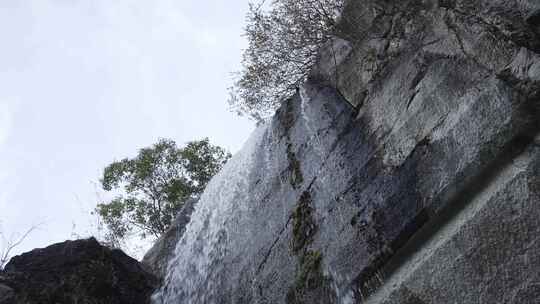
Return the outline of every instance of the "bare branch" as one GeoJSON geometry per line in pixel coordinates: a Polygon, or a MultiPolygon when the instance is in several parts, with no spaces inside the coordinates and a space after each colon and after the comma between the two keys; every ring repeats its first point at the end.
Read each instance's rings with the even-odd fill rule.
{"type": "Polygon", "coordinates": [[[2,245],[0,248],[0,270],[2,270],[8,262],[10,260],[12,251],[24,242],[31,233],[40,227],[43,223],[38,223],[40,224],[33,225],[27,230],[19,237],[15,237],[13,234],[10,238],[7,238],[4,232],[0,230],[0,235],[2,238],[2,245]]]}

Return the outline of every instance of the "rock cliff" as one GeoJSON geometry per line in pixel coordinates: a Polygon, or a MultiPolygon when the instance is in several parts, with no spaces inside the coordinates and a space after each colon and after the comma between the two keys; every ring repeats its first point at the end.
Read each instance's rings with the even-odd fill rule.
{"type": "MultiPolygon", "coordinates": [[[[306,83],[277,112],[269,123],[257,129],[246,145],[210,183],[198,202],[188,202],[172,227],[146,256],[143,263],[163,280],[152,298],[154,304],[191,303],[247,304],[414,303],[540,303],[540,69],[540,2],[534,0],[358,0],[348,2],[338,27],[337,36],[321,50],[319,60],[306,83]]],[[[146,303],[158,280],[121,252],[101,247],[94,239],[58,244],[14,258],[0,274],[0,303],[146,303]]]]}
{"type": "Polygon", "coordinates": [[[540,101],[540,5],[539,1],[444,0],[374,1],[350,1],[342,17],[338,36],[321,53],[321,59],[306,84],[279,109],[270,123],[256,131],[246,146],[208,186],[177,244],[161,289],[154,296],[155,303],[365,303],[537,303],[540,299],[539,281],[540,251],[537,235],[540,231],[540,141],[538,136],[540,101]]]}

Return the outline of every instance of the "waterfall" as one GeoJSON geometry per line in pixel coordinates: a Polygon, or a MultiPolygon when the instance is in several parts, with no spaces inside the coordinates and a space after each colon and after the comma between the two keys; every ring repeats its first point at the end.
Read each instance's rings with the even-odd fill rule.
{"type": "Polygon", "coordinates": [[[252,182],[250,178],[255,162],[257,151],[263,146],[262,141],[267,130],[267,126],[261,126],[253,133],[240,152],[238,152],[210,182],[200,200],[182,237],[176,246],[175,255],[169,262],[167,273],[162,286],[152,297],[152,302],[156,304],[183,303],[219,303],[216,299],[220,281],[217,276],[222,275],[223,259],[229,245],[230,232],[226,231],[227,222],[232,221],[238,213],[248,208],[242,204],[250,203],[248,188],[252,182]]]}
{"type": "MultiPolygon", "coordinates": [[[[291,249],[294,222],[293,215],[308,191],[312,193],[310,207],[314,210],[306,220],[316,222],[330,216],[327,210],[333,206],[327,206],[337,194],[334,189],[323,184],[338,184],[345,188],[351,170],[344,170],[344,153],[331,154],[343,148],[337,146],[341,134],[346,134],[348,125],[355,113],[334,89],[316,84],[307,84],[278,110],[271,122],[257,129],[244,146],[209,183],[199,201],[184,232],[176,246],[174,256],[170,259],[162,287],[153,296],[153,304],[185,304],[280,303],[284,301],[289,289],[294,287],[302,267],[302,257],[299,252],[291,249]],[[328,170],[344,178],[332,180],[328,170]]],[[[323,256],[319,269],[313,270],[315,275],[324,276],[325,286],[321,286],[320,291],[333,289],[332,294],[341,299],[346,297],[350,276],[340,273],[336,275],[323,256]]],[[[329,252],[319,246],[311,248],[311,240],[302,245],[312,253],[319,252],[324,256],[329,252]]]]}

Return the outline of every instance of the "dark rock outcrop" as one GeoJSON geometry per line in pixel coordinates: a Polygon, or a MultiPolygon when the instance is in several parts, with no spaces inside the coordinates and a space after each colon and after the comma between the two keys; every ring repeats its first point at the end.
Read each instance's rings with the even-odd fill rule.
{"type": "MultiPolygon", "coordinates": [[[[15,295],[13,289],[5,285],[1,284],[0,285],[0,303],[4,303],[8,304],[13,302],[14,301],[14,297],[15,295]]],[[[3,279],[1,278],[0,278],[1,281],[3,279]]]]}
{"type": "Polygon", "coordinates": [[[94,238],[84,240],[68,241],[52,245],[46,248],[34,250],[12,258],[0,275],[0,304],[71,304],[75,303],[108,304],[144,304],[149,303],[150,296],[157,283],[157,279],[143,269],[139,263],[119,250],[112,250],[101,246],[94,238]]]}

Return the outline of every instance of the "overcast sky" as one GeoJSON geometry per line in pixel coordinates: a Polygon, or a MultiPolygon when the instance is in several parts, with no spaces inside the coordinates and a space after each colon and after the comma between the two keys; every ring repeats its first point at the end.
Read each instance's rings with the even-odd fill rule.
{"type": "Polygon", "coordinates": [[[0,219],[3,230],[8,234],[19,232],[37,223],[43,223],[16,252],[23,251],[71,238],[73,232],[80,235],[91,232],[93,220],[89,214],[98,199],[95,185],[103,168],[112,161],[136,154],[138,149],[151,144],[161,137],[171,138],[180,143],[208,136],[212,142],[236,152],[254,128],[251,122],[230,112],[226,101],[231,72],[239,68],[241,50],[246,45],[241,35],[248,1],[210,0],[2,0],[0,4],[0,219]]]}

